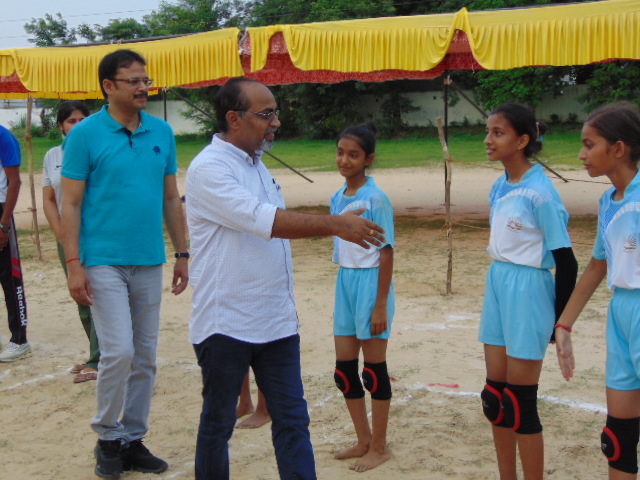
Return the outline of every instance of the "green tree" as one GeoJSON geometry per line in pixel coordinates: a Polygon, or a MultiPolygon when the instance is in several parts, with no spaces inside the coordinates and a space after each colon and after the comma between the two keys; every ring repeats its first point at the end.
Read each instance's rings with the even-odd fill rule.
{"type": "Polygon", "coordinates": [[[478,84],[475,89],[476,98],[480,101],[486,110],[491,110],[504,102],[515,102],[527,105],[533,112],[541,104],[543,95],[551,93],[554,97],[561,94],[562,88],[572,82],[571,69],[562,67],[548,67],[544,68],[523,68],[500,71],[482,71],[477,73],[478,84]]]}
{"type": "Polygon", "coordinates": [[[622,61],[599,65],[595,67],[591,76],[586,82],[589,88],[587,92],[579,98],[579,101],[586,104],[585,110],[589,112],[604,104],[623,100],[632,102],[640,106],[640,82],[637,81],[640,77],[640,65],[636,62],[622,61]]]}
{"type": "Polygon", "coordinates": [[[278,24],[292,24],[364,18],[384,17],[395,15],[395,9],[392,0],[279,0],[257,0],[251,5],[249,26],[260,26],[278,24]]]}
{"type": "Polygon", "coordinates": [[[159,9],[144,17],[145,22],[149,28],[153,36],[160,36],[204,32],[237,25],[248,6],[240,0],[180,0],[176,3],[160,2],[159,9]]]}
{"type": "Polygon", "coordinates": [[[151,37],[151,30],[147,24],[138,22],[138,21],[132,18],[127,19],[113,19],[105,26],[95,25],[94,31],[97,32],[101,42],[116,42],[121,40],[140,39],[151,37]]]}
{"type": "Polygon", "coordinates": [[[28,41],[39,47],[45,47],[59,45],[69,45],[76,41],[76,30],[68,27],[67,23],[58,11],[54,16],[50,14],[45,14],[45,17],[37,19],[32,18],[30,22],[24,25],[24,29],[28,34],[33,35],[33,38],[29,38],[28,41]]]}

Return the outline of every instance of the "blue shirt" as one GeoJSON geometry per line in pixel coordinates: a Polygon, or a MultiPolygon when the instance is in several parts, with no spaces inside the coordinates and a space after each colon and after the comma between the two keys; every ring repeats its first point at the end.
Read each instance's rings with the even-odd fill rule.
{"type": "Polygon", "coordinates": [[[593,253],[593,257],[599,260],[606,260],[608,268],[608,286],[612,291],[617,287],[628,289],[640,289],[640,255],[637,244],[640,237],[640,175],[637,174],[625,190],[623,199],[618,201],[613,200],[616,190],[614,186],[604,193],[600,200],[598,231],[593,253]]]}
{"type": "Polygon", "coordinates": [[[376,248],[366,249],[356,244],[344,240],[338,237],[334,237],[334,248],[333,261],[343,267],[352,268],[373,268],[379,266],[380,258],[379,250],[387,245],[394,247],[394,210],[388,197],[375,183],[373,177],[367,177],[367,182],[352,196],[345,195],[346,184],[331,197],[331,214],[339,215],[347,211],[367,208],[361,216],[376,223],[384,228],[387,242],[376,248]]]}
{"type": "Polygon", "coordinates": [[[491,210],[490,220],[491,226],[490,244],[488,250],[492,258],[500,261],[539,268],[551,269],[556,264],[550,251],[571,246],[571,242],[567,229],[569,216],[556,189],[540,165],[534,165],[525,174],[519,183],[509,183],[506,174],[499,178],[494,185],[490,194],[491,210]]]}
{"type": "Polygon", "coordinates": [[[74,127],[64,142],[64,159],[61,176],[86,182],[82,211],[80,235],[80,257],[85,266],[108,265],[156,265],[166,262],[163,224],[164,212],[164,182],[166,176],[177,173],[175,138],[169,124],[142,111],[140,127],[133,133],[114,120],[108,112],[108,106],[104,106],[101,111],[89,117],[74,127]]]}
{"type": "Polygon", "coordinates": [[[19,141],[17,139],[8,129],[0,125],[0,164],[2,168],[0,170],[0,203],[5,203],[8,187],[8,182],[3,168],[21,165],[21,153],[19,141]]]}

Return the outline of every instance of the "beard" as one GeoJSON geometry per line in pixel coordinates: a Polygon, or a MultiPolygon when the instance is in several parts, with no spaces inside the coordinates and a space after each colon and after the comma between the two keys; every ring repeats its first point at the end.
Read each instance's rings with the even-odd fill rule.
{"type": "Polygon", "coordinates": [[[273,141],[275,140],[268,140],[264,139],[261,148],[262,151],[267,151],[273,148],[275,142],[273,141]]]}

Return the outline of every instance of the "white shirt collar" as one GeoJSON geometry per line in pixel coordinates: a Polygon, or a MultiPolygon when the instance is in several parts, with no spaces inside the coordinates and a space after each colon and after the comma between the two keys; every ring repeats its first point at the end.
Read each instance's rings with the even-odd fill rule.
{"type": "Polygon", "coordinates": [[[219,147],[225,150],[229,153],[235,156],[240,158],[245,161],[251,165],[257,165],[260,161],[263,154],[263,150],[257,150],[256,154],[253,158],[244,151],[233,144],[223,139],[221,133],[215,133],[212,139],[212,143],[215,143],[219,145],[219,147]]]}

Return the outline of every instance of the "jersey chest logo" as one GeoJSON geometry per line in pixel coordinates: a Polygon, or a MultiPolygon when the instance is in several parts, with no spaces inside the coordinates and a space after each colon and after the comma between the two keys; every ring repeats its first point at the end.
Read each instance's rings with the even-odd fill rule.
{"type": "Polygon", "coordinates": [[[516,217],[511,217],[507,220],[506,224],[506,228],[512,232],[513,233],[519,233],[523,228],[523,222],[520,218],[516,217]]]}
{"type": "Polygon", "coordinates": [[[628,235],[630,236],[627,236],[624,243],[624,247],[623,251],[626,253],[631,253],[636,250],[637,246],[637,239],[632,235],[628,235]]]}

